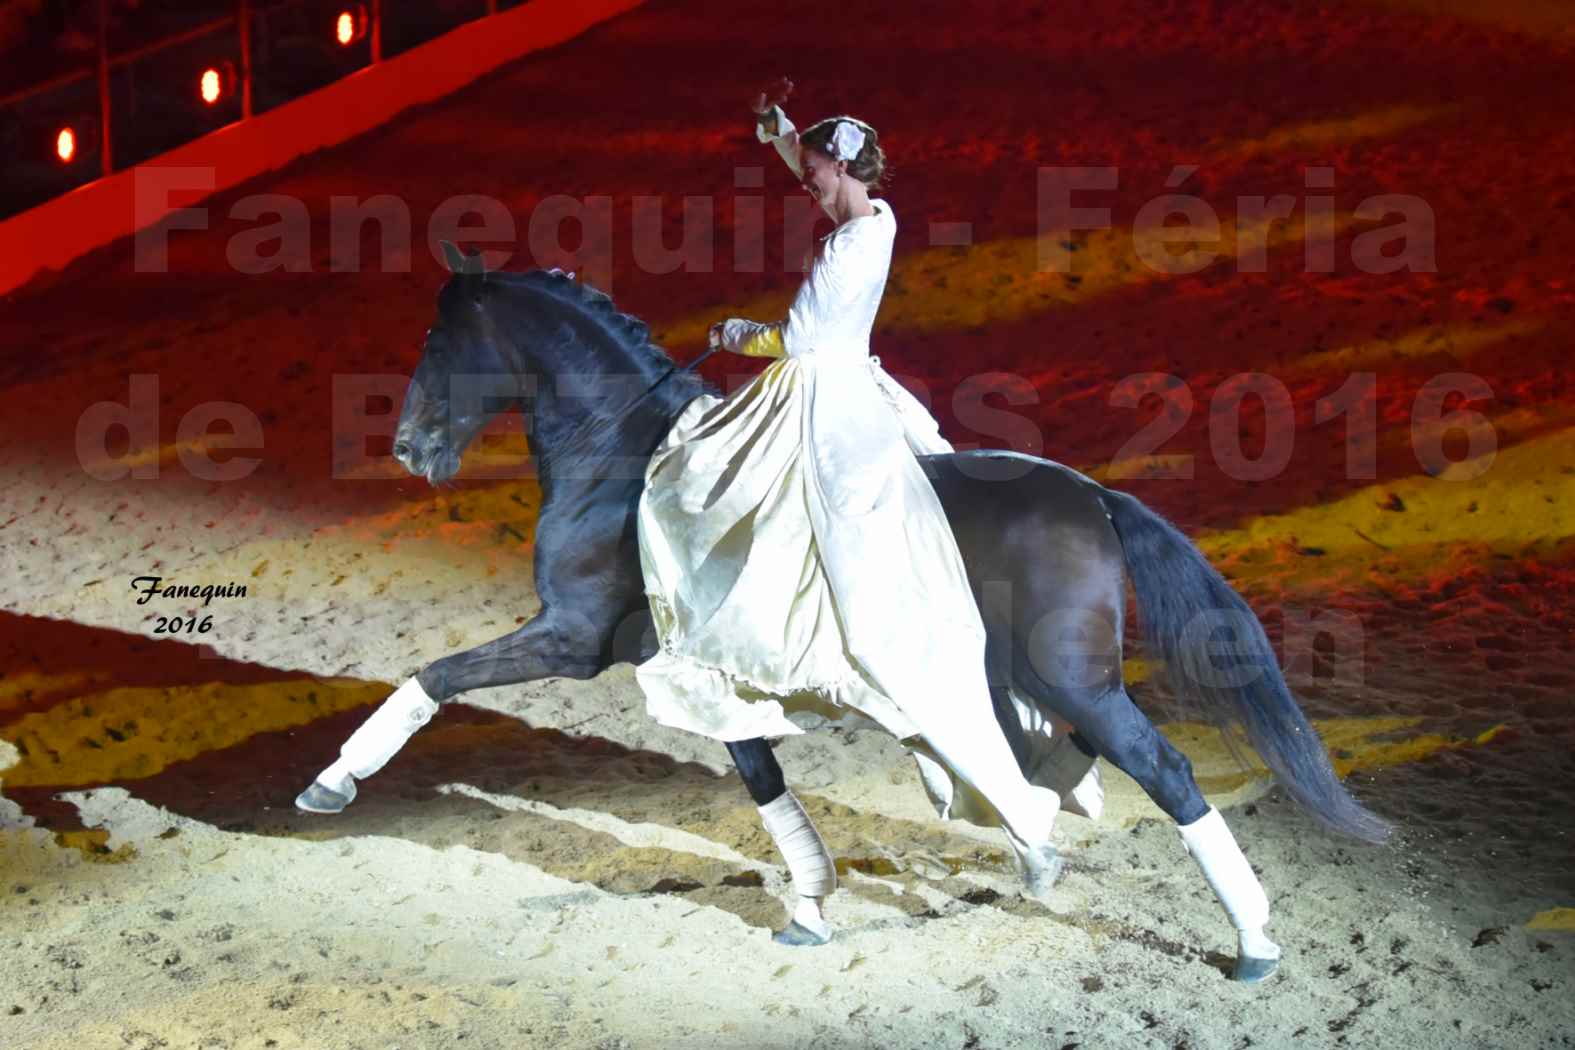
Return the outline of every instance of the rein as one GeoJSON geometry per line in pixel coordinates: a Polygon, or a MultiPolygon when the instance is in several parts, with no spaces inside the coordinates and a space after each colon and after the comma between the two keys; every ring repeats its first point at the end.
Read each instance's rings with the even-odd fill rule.
{"type": "Polygon", "coordinates": [[[559,447],[549,454],[551,462],[556,462],[572,452],[580,451],[586,443],[586,439],[610,419],[620,418],[674,374],[693,370],[720,347],[714,345],[686,365],[675,364],[643,392],[633,397],[615,411],[604,415],[590,414],[564,438],[559,447]]]}
{"type": "Polygon", "coordinates": [[[639,395],[621,410],[620,414],[651,393],[658,386],[668,378],[679,371],[691,371],[718,349],[721,346],[711,346],[694,360],[686,365],[680,366],[676,364],[665,373],[643,393],[639,395]]]}

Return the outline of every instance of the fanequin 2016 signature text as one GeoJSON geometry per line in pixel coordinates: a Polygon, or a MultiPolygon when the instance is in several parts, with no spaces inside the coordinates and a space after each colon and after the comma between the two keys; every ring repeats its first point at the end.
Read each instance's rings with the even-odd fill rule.
{"type": "Polygon", "coordinates": [[[136,604],[145,605],[154,597],[169,598],[201,598],[205,606],[214,598],[246,597],[247,587],[243,584],[232,583],[192,585],[162,584],[163,578],[158,576],[138,576],[131,581],[132,588],[141,592],[136,604]]]}

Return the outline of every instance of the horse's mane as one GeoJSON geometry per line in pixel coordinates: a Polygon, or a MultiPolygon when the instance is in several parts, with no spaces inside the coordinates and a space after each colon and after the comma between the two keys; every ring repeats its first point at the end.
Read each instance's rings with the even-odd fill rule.
{"type": "MultiPolygon", "coordinates": [[[[664,377],[666,390],[646,391],[658,395],[652,403],[641,394],[622,407],[625,413],[639,406],[642,411],[655,411],[665,421],[692,397],[714,388],[698,374],[681,369],[667,352],[651,340],[649,326],[638,318],[617,309],[612,296],[588,283],[576,281],[572,275],[556,268],[548,270],[489,272],[486,278],[545,292],[585,316],[597,321],[630,361],[645,363],[664,377]]],[[[621,414],[610,414],[604,405],[595,407],[566,434],[560,436],[554,447],[537,451],[546,470],[577,461],[582,466],[592,465],[612,456],[634,452],[649,454],[651,448],[630,449],[621,414]]],[[[654,445],[666,428],[650,439],[654,445]]]]}
{"type": "Polygon", "coordinates": [[[617,308],[612,296],[589,283],[575,280],[573,276],[557,268],[547,270],[488,272],[488,280],[502,278],[506,283],[527,285],[548,292],[563,301],[580,308],[581,312],[602,323],[605,329],[633,358],[664,366],[673,365],[673,359],[662,347],[651,341],[649,326],[642,320],[617,308]]]}

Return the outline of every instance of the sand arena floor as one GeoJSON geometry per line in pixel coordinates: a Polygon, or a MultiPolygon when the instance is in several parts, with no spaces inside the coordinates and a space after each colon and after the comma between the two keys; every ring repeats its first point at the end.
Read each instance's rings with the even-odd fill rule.
{"type": "MultiPolygon", "coordinates": [[[[243,188],[298,197],[313,215],[307,272],[241,276],[225,262],[234,192],[213,203],[213,230],[173,238],[170,274],[134,273],[129,249],[109,249],[0,307],[0,549],[6,629],[0,641],[0,1048],[760,1047],[1565,1047],[1575,1044],[1575,758],[1570,598],[1575,589],[1575,389],[1570,383],[1575,225],[1572,37],[1550,4],[1121,1],[1070,8],[919,2],[873,17],[796,2],[757,6],[657,1],[369,135],[243,188]],[[332,194],[397,193],[420,223],[453,193],[491,194],[522,216],[551,194],[611,196],[616,235],[597,278],[682,361],[696,354],[713,319],[780,316],[797,284],[771,234],[764,273],[732,273],[734,168],[764,165],[766,229],[777,230],[794,184],[750,134],[743,96],[779,68],[799,81],[794,115],[854,112],[889,141],[900,234],[875,348],[889,371],[928,388],[949,439],[1000,446],[950,409],[957,386],[984,372],[1014,373],[1032,385],[1027,448],[1135,493],[1188,530],[1259,612],[1348,784],[1400,829],[1384,849],[1335,840],[1183,718],[1134,641],[1128,665],[1134,694],[1190,756],[1269,890],[1286,965],[1270,985],[1242,989],[1226,980],[1231,931],[1168,821],[1115,769],[1105,820],[1061,819],[1069,870],[1051,906],[1021,898],[1003,840],[934,818],[903,750],[878,732],[822,731],[783,741],[777,753],[841,864],[837,941],[814,952],[773,947],[787,875],[721,748],[646,720],[631,669],[468,694],[429,727],[338,818],[308,819],[290,801],[376,701],[427,661],[507,632],[535,611],[530,538],[540,500],[516,425],[490,432],[456,485],[436,490],[385,465],[335,478],[334,377],[409,374],[444,273],[422,249],[405,272],[333,272],[327,206],[332,194]],[[1227,237],[1219,263],[1192,276],[1158,276],[1136,262],[1131,219],[1179,164],[1199,165],[1187,187],[1231,220],[1241,195],[1307,195],[1305,167],[1334,168],[1335,270],[1307,272],[1300,223],[1266,233],[1264,273],[1237,265],[1261,231],[1227,237]],[[1251,484],[1232,478],[1212,450],[1220,395],[1249,370],[1282,382],[1294,406],[1294,446],[1283,470],[1251,484]],[[1077,236],[1073,274],[1036,274],[1035,167],[1117,164],[1112,230],[1077,236]],[[1370,275],[1351,264],[1360,201],[1386,191],[1421,196],[1437,218],[1437,272],[1370,275]],[[628,244],[635,197],[660,194],[675,231],[683,194],[719,199],[715,273],[643,273],[628,244]],[[1434,477],[1417,458],[1418,433],[1460,461],[1466,440],[1412,415],[1431,379],[1464,371],[1487,382],[1496,458],[1434,477]],[[213,399],[247,405],[264,427],[259,466],[243,482],[206,482],[182,468],[182,415],[213,399]],[[97,401],[130,402],[137,377],[156,376],[154,440],[111,447],[159,477],[95,481],[77,455],[76,422],[97,401]],[[246,599],[215,602],[203,644],[158,637],[127,583],[143,573],[186,582],[245,582],[246,599]],[[1316,404],[1369,372],[1373,477],[1346,469],[1353,439],[1316,404]],[[1193,402],[1113,404],[1141,372],[1177,375],[1193,402]],[[1134,457],[1133,436],[1168,410],[1181,425],[1134,457]],[[939,244],[929,223],[971,222],[971,246],[939,244]],[[1189,455],[1193,478],[1165,477],[1189,455]]],[[[1265,447],[1266,414],[1249,398],[1233,426],[1249,453],[1265,447]]],[[[726,387],[759,364],[718,354],[702,369],[726,387]]],[[[571,247],[506,264],[588,268],[571,247]]]]}

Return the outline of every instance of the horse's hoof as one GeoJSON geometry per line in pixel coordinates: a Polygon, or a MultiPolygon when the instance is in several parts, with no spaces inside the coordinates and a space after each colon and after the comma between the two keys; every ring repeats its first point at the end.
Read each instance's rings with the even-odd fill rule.
{"type": "Polygon", "coordinates": [[[312,784],[295,799],[296,808],[306,812],[321,814],[336,814],[342,812],[355,796],[353,781],[350,782],[350,790],[348,794],[332,789],[315,780],[312,784]]]}
{"type": "Polygon", "coordinates": [[[825,936],[818,934],[796,921],[791,921],[788,926],[773,935],[772,940],[776,943],[787,946],[817,946],[827,944],[831,938],[829,933],[825,936]]]}
{"type": "Polygon", "coordinates": [[[1043,900],[1049,898],[1064,869],[1064,860],[1053,846],[1045,845],[1032,851],[1024,857],[1023,871],[1024,889],[1029,896],[1043,900]]]}
{"type": "Polygon", "coordinates": [[[1257,958],[1238,956],[1232,977],[1236,981],[1249,984],[1261,982],[1277,971],[1280,959],[1257,958]]]}

